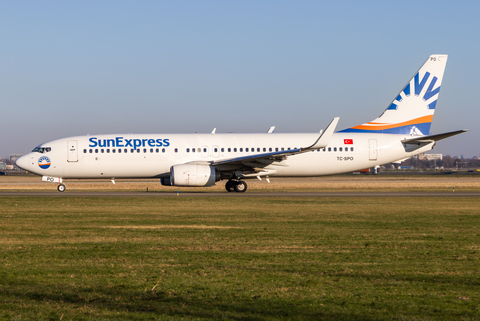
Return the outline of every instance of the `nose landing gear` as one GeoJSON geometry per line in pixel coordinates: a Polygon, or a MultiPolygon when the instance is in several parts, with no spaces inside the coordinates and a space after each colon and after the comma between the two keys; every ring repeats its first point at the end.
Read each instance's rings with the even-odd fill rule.
{"type": "Polygon", "coordinates": [[[239,180],[238,181],[234,180],[229,180],[225,185],[226,190],[229,192],[237,192],[241,193],[246,192],[247,188],[247,186],[246,182],[239,180]]]}
{"type": "Polygon", "coordinates": [[[63,184],[61,184],[57,186],[57,190],[60,192],[64,192],[66,190],[66,186],[63,184]]]}

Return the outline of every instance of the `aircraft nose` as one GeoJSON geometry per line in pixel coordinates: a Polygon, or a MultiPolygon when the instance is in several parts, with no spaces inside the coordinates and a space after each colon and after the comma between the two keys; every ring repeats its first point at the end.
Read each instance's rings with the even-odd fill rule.
{"type": "Polygon", "coordinates": [[[20,157],[15,161],[15,165],[20,168],[24,170],[28,170],[29,164],[29,158],[30,158],[28,154],[20,157]]]}

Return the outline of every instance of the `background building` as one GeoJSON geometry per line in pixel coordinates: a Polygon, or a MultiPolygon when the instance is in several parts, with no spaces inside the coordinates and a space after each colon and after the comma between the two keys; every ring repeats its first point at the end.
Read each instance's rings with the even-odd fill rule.
{"type": "MultiPolygon", "coordinates": [[[[8,156],[8,160],[7,162],[9,166],[12,166],[11,170],[12,169],[18,169],[15,165],[15,161],[24,154],[11,154],[8,156]]],[[[6,167],[9,169],[11,168],[6,167]]]]}
{"type": "Polygon", "coordinates": [[[425,153],[418,155],[418,159],[421,160],[443,160],[443,155],[441,154],[428,154],[425,153]]]}

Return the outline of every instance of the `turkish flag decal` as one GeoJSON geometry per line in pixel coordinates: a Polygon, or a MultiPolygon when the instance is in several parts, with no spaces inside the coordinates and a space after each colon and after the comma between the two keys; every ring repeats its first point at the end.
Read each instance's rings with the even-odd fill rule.
{"type": "Polygon", "coordinates": [[[353,139],[344,139],[344,144],[353,144],[353,139]]]}

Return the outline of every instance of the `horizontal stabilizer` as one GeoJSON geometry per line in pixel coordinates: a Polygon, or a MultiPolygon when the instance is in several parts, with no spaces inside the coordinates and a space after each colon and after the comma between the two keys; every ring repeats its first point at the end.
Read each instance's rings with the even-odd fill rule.
{"type": "Polygon", "coordinates": [[[460,130],[449,132],[439,134],[423,136],[416,137],[403,140],[402,139],[402,143],[412,143],[419,142],[432,141],[436,141],[440,140],[456,135],[463,133],[468,131],[468,129],[463,129],[465,130],[460,130]]]}

